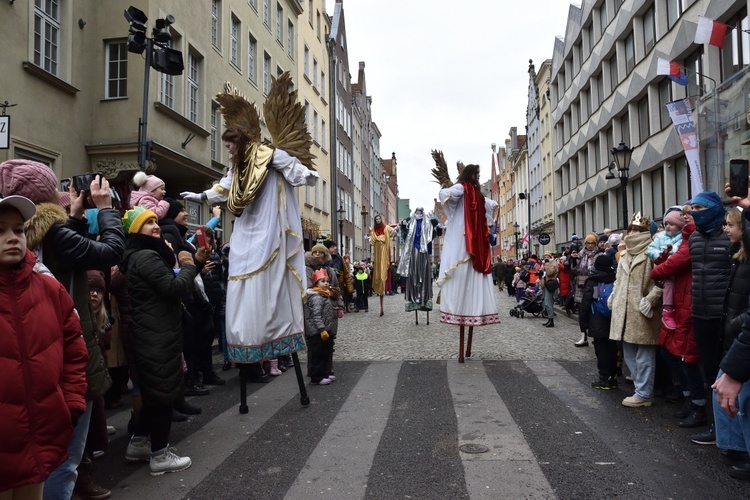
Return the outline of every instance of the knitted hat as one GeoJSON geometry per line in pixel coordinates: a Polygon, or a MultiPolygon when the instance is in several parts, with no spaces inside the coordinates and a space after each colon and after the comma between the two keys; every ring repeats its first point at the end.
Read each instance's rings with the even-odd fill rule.
{"type": "Polygon", "coordinates": [[[156,189],[160,187],[165,185],[164,181],[156,176],[152,175],[148,175],[144,172],[140,171],[134,175],[133,179],[133,183],[139,190],[147,192],[152,192],[156,189]]]}
{"type": "Polygon", "coordinates": [[[130,234],[135,234],[139,233],[145,222],[151,218],[157,218],[157,215],[152,211],[139,206],[125,212],[122,220],[124,231],[130,234]]]}
{"type": "Polygon", "coordinates": [[[320,280],[324,278],[329,278],[327,271],[324,269],[319,269],[313,273],[313,283],[316,284],[320,280]]]}
{"type": "Polygon", "coordinates": [[[601,272],[608,272],[612,271],[614,261],[612,257],[606,253],[599,253],[594,262],[594,269],[601,272]]]}
{"type": "Polygon", "coordinates": [[[334,246],[337,246],[335,242],[331,240],[325,240],[323,243],[323,245],[327,248],[325,249],[329,249],[334,246]]]}
{"type": "Polygon", "coordinates": [[[600,242],[605,242],[605,244],[608,240],[608,236],[605,234],[603,234],[599,236],[597,241],[600,242]]]}
{"type": "Polygon", "coordinates": [[[71,205],[70,193],[66,191],[61,191],[59,192],[58,193],[58,200],[60,205],[67,210],[69,210],[71,205]]]}
{"type": "Polygon", "coordinates": [[[597,243],[598,239],[597,235],[592,233],[593,234],[588,234],[585,238],[584,243],[587,243],[592,242],[595,244],[597,243]]]}
{"type": "Polygon", "coordinates": [[[571,238],[572,240],[576,240],[579,239],[578,235],[574,233],[575,234],[572,234],[571,238]]]}
{"type": "Polygon", "coordinates": [[[691,205],[692,204],[703,206],[709,208],[722,204],[721,200],[717,193],[713,192],[703,192],[693,197],[691,205]]]}
{"type": "Polygon", "coordinates": [[[106,286],[105,282],[104,275],[101,271],[95,270],[88,270],[87,273],[88,283],[89,289],[91,289],[103,292],[106,291],[106,286]]]}
{"type": "Polygon", "coordinates": [[[164,218],[167,219],[173,219],[184,209],[184,205],[180,202],[176,200],[170,199],[165,199],[169,204],[169,209],[168,209],[164,218]]]}
{"type": "Polygon", "coordinates": [[[674,224],[680,228],[684,228],[685,222],[681,212],[677,211],[671,211],[664,217],[663,221],[665,225],[668,223],[674,224]]]}
{"type": "Polygon", "coordinates": [[[0,195],[5,197],[13,195],[24,196],[36,204],[47,202],[57,202],[57,188],[58,182],[55,174],[51,168],[41,163],[22,159],[15,159],[0,163],[0,195]]]}
{"type": "Polygon", "coordinates": [[[620,233],[614,233],[609,237],[608,242],[610,245],[615,246],[619,245],[622,241],[622,234],[620,233]]]}
{"type": "Polygon", "coordinates": [[[319,251],[324,253],[325,254],[329,253],[328,252],[328,249],[323,244],[319,243],[315,245],[314,245],[311,250],[311,254],[313,252],[319,251]]]}

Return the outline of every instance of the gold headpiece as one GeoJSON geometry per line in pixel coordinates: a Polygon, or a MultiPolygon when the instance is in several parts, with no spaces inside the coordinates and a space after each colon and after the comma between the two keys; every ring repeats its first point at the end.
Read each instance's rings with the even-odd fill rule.
{"type": "Polygon", "coordinates": [[[630,223],[630,226],[638,226],[648,230],[650,229],[650,219],[646,216],[642,216],[640,211],[634,214],[633,218],[630,223]]]}

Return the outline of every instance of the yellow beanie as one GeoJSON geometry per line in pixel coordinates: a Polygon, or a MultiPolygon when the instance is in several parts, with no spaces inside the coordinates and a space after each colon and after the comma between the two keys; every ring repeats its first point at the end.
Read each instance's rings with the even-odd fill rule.
{"type": "Polygon", "coordinates": [[[152,211],[136,205],[133,209],[126,211],[122,221],[125,232],[131,234],[135,234],[139,233],[145,222],[151,218],[158,218],[156,214],[152,211]]]}

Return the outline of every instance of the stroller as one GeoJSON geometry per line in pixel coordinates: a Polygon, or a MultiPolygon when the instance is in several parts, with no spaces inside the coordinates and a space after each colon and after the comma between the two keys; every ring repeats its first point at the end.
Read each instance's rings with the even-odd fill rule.
{"type": "Polygon", "coordinates": [[[526,312],[536,317],[541,314],[545,319],[547,316],[543,304],[542,289],[537,290],[536,287],[528,287],[525,291],[521,302],[510,311],[510,316],[519,318],[523,318],[526,312]]]}

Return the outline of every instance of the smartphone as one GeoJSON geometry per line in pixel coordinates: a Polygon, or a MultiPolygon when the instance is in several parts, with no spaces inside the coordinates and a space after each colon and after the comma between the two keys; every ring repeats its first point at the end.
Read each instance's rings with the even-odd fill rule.
{"type": "Polygon", "coordinates": [[[84,173],[86,174],[76,175],[70,178],[75,191],[79,194],[83,192],[85,193],[84,200],[84,209],[94,208],[95,206],[91,197],[90,186],[95,178],[96,174],[90,173],[84,173]]]}
{"type": "Polygon", "coordinates": [[[205,248],[209,248],[209,245],[206,238],[205,230],[204,226],[199,226],[196,230],[195,234],[199,245],[199,247],[205,248]]]}
{"type": "Polygon", "coordinates": [[[732,196],[738,196],[745,199],[748,195],[748,160],[744,159],[730,159],[730,187],[732,196]]]}

